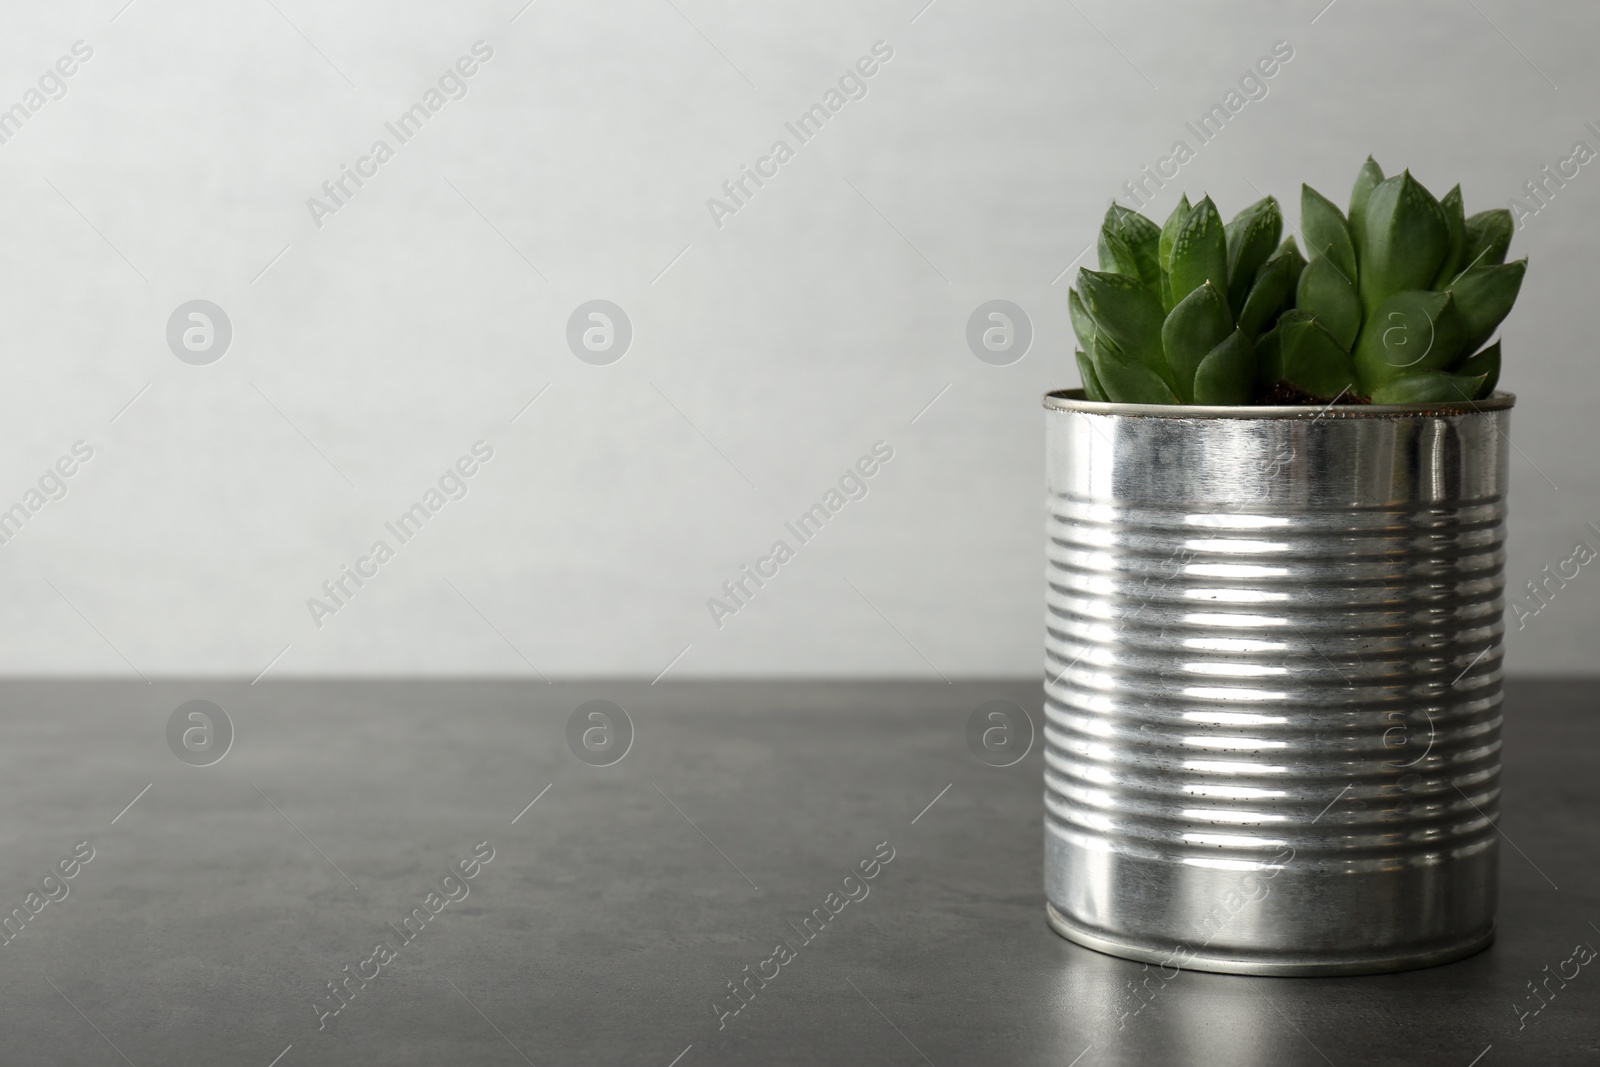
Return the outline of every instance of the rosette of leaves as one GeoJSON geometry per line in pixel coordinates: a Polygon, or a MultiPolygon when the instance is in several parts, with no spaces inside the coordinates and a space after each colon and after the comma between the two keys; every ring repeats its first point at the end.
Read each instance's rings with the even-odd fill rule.
{"type": "Polygon", "coordinates": [[[1087,398],[1129,403],[1234,405],[1251,402],[1258,378],[1256,340],[1272,328],[1291,301],[1305,263],[1292,238],[1280,244],[1282,217],[1278,202],[1267,196],[1224,225],[1209,196],[1191,207],[1185,196],[1161,227],[1139,213],[1115,204],[1108,210],[1098,240],[1099,271],[1083,268],[1069,297],[1069,310],[1080,348],[1076,356],[1087,398]]]}
{"type": "Polygon", "coordinates": [[[1309,260],[1297,283],[1294,306],[1260,342],[1259,382],[1264,388],[1281,382],[1313,398],[1364,397],[1375,403],[1431,403],[1479,399],[1493,392],[1500,372],[1500,343],[1486,344],[1517,298],[1527,261],[1504,262],[1513,226],[1510,212],[1499,208],[1464,217],[1460,186],[1438,200],[1407,172],[1386,179],[1370,156],[1354,184],[1348,217],[1312,187],[1302,186],[1302,231],[1309,260]]]}

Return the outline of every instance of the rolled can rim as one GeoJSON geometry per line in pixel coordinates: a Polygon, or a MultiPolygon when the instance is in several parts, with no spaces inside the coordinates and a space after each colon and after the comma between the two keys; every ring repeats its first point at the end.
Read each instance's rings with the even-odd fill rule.
{"type": "MultiPolygon", "coordinates": [[[[1402,950],[1357,949],[1331,953],[1325,950],[1265,951],[1230,954],[1204,951],[1190,954],[1183,960],[1182,969],[1212,973],[1257,976],[1296,977],[1353,976],[1401,972],[1440,965],[1471,956],[1489,947],[1495,941],[1497,930],[1492,920],[1487,926],[1441,944],[1412,945],[1402,950]]],[[[1076,923],[1047,899],[1046,906],[1048,924],[1059,935],[1095,951],[1125,959],[1163,966],[1173,966],[1176,950],[1189,947],[1181,942],[1145,941],[1107,934],[1076,923]]]]}
{"type": "Polygon", "coordinates": [[[1048,409],[1106,415],[1179,419],[1232,419],[1255,420],[1335,418],[1346,419],[1465,415],[1512,409],[1517,399],[1514,394],[1498,391],[1483,400],[1425,404],[1263,405],[1220,406],[1180,404],[1140,404],[1085,400],[1083,388],[1050,391],[1043,396],[1043,406],[1048,409]]]}

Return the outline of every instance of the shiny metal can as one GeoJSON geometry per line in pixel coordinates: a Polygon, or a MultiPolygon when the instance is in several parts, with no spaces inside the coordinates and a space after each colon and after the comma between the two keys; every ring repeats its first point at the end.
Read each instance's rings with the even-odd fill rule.
{"type": "Polygon", "coordinates": [[[1450,405],[1213,408],[1092,403],[1076,390],[1046,395],[1048,508],[1045,705],[1045,883],[1049,923],[1063,936],[1100,951],[1166,967],[1265,975],[1359,974],[1410,969],[1465,957],[1493,941],[1497,886],[1505,520],[1511,395],[1450,405]]]}

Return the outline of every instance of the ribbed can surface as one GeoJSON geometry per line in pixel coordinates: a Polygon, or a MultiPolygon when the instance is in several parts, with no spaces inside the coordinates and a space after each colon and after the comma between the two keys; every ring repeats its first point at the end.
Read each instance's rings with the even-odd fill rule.
{"type": "Polygon", "coordinates": [[[1174,967],[1266,974],[1362,973],[1422,966],[1468,955],[1492,940],[1497,884],[1504,544],[1510,395],[1458,406],[1215,409],[1096,404],[1057,392],[1046,397],[1048,500],[1045,708],[1046,892],[1052,926],[1068,937],[1103,951],[1174,967]]]}

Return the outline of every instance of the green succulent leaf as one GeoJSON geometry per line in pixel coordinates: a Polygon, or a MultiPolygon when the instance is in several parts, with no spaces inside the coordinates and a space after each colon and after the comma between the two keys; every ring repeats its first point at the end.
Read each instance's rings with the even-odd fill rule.
{"type": "Polygon", "coordinates": [[[1430,288],[1444,289],[1462,268],[1465,245],[1465,224],[1460,186],[1456,184],[1439,203],[1444,212],[1449,232],[1449,243],[1445,258],[1430,288]]]}
{"type": "Polygon", "coordinates": [[[1237,315],[1242,308],[1257,274],[1278,245],[1282,230],[1281,210],[1276,200],[1269,195],[1240,213],[1223,228],[1228,260],[1228,299],[1231,310],[1237,315]]]}
{"type": "Polygon", "coordinates": [[[1364,309],[1371,312],[1396,292],[1429,288],[1448,250],[1449,228],[1442,208],[1430,193],[1407,172],[1379,183],[1372,191],[1365,208],[1360,274],[1356,280],[1364,309]]]}
{"type": "Polygon", "coordinates": [[[1194,402],[1198,404],[1217,405],[1240,405],[1248,403],[1251,397],[1256,372],[1254,352],[1250,339],[1241,331],[1236,330],[1201,359],[1194,378],[1194,402]]]}
{"type": "Polygon", "coordinates": [[[1353,243],[1359,248],[1364,241],[1366,208],[1372,192],[1384,179],[1381,169],[1370,154],[1359,172],[1352,189],[1348,220],[1353,243]]]}
{"type": "Polygon", "coordinates": [[[1103,227],[1097,238],[1097,249],[1098,265],[1103,272],[1120,274],[1138,279],[1138,269],[1133,252],[1118,235],[1103,227]]]}
{"type": "Polygon", "coordinates": [[[1524,259],[1505,264],[1471,267],[1461,273],[1450,286],[1462,325],[1461,349],[1470,352],[1486,342],[1509,312],[1517,297],[1528,262],[1524,259]]]}
{"type": "Polygon", "coordinates": [[[1087,351],[1092,349],[1095,326],[1094,320],[1076,289],[1069,289],[1068,294],[1069,313],[1073,330],[1079,345],[1087,351]]]}
{"type": "Polygon", "coordinates": [[[1092,361],[1082,350],[1075,350],[1075,357],[1086,399],[1093,401],[1106,401],[1107,397],[1098,380],[1092,361]]]}
{"type": "Polygon", "coordinates": [[[1357,259],[1349,228],[1343,214],[1334,204],[1308,185],[1302,185],[1301,224],[1311,261],[1320,257],[1326,257],[1351,284],[1353,290],[1357,275],[1357,259]]]}
{"type": "Polygon", "coordinates": [[[1176,385],[1179,396],[1186,402],[1194,402],[1194,376],[1202,360],[1234,330],[1234,323],[1227,303],[1215,287],[1208,281],[1188,295],[1173,308],[1162,324],[1161,337],[1171,380],[1176,385]]]}
{"type": "Polygon", "coordinates": [[[1439,370],[1453,362],[1463,349],[1463,327],[1451,293],[1425,290],[1404,290],[1390,296],[1363,325],[1354,349],[1354,358],[1363,386],[1369,394],[1380,386],[1397,378],[1431,370],[1439,370]]]}
{"type": "MultiPolygon", "coordinates": [[[[1242,237],[1258,215],[1277,207],[1275,199],[1268,195],[1238,211],[1224,226],[1225,243],[1228,253],[1230,268],[1237,258],[1242,237]]],[[[1273,246],[1278,242],[1274,239],[1273,246]]]]}
{"type": "Polygon", "coordinates": [[[1094,350],[1093,368],[1098,382],[1108,400],[1121,403],[1174,404],[1181,402],[1162,377],[1148,366],[1128,356],[1109,338],[1102,332],[1096,334],[1094,350]]]}
{"type": "Polygon", "coordinates": [[[1514,226],[1511,211],[1504,209],[1492,209],[1468,217],[1465,221],[1465,246],[1463,254],[1463,267],[1486,265],[1495,265],[1503,263],[1511,240],[1514,226]]]}
{"type": "Polygon", "coordinates": [[[1501,345],[1498,341],[1460,362],[1450,370],[1459,376],[1470,377],[1482,377],[1485,383],[1472,399],[1481,399],[1491,396],[1497,385],[1501,367],[1501,345]]]}
{"type": "Polygon", "coordinates": [[[1129,358],[1159,372],[1166,368],[1160,336],[1163,316],[1158,297],[1135,278],[1121,274],[1098,272],[1085,268],[1080,270],[1078,287],[1084,303],[1097,326],[1129,358]]]}
{"type": "Polygon", "coordinates": [[[1112,228],[1132,244],[1149,244],[1154,252],[1159,241],[1160,227],[1150,219],[1139,212],[1112,201],[1103,220],[1103,225],[1112,228]]]}
{"type": "MultiPolygon", "coordinates": [[[[1109,236],[1116,239],[1121,260],[1131,268],[1115,272],[1133,275],[1154,291],[1158,289],[1161,275],[1158,258],[1158,247],[1161,231],[1153,222],[1138,212],[1113,202],[1107,211],[1101,230],[1102,249],[1109,236]]],[[[1105,253],[1101,251],[1102,270],[1113,269],[1105,266],[1105,253]]]]}
{"type": "Polygon", "coordinates": [[[1279,351],[1280,379],[1317,398],[1332,400],[1356,389],[1357,378],[1351,357],[1327,329],[1307,314],[1297,309],[1281,317],[1279,327],[1279,351]]]}
{"type": "Polygon", "coordinates": [[[1292,265],[1291,290],[1297,286],[1300,274],[1306,265],[1306,259],[1301,253],[1292,236],[1286,238],[1276,254],[1288,257],[1292,265]]]}
{"type": "Polygon", "coordinates": [[[1178,232],[1184,220],[1192,209],[1187,195],[1183,195],[1162,226],[1158,243],[1158,259],[1161,270],[1165,272],[1171,270],[1171,251],[1178,232]]]}
{"type": "Polygon", "coordinates": [[[1297,263],[1298,251],[1291,246],[1292,254],[1282,248],[1273,254],[1261,268],[1238,316],[1238,326],[1249,338],[1256,338],[1273,323],[1293,290],[1295,275],[1301,270],[1297,263]]]}
{"type": "Polygon", "coordinates": [[[1172,297],[1169,275],[1171,267],[1171,250],[1181,224],[1192,208],[1186,195],[1182,195],[1179,202],[1165,222],[1161,230],[1158,242],[1158,263],[1161,275],[1160,294],[1164,311],[1170,311],[1176,302],[1172,297]]]}
{"type": "Polygon", "coordinates": [[[1422,404],[1470,401],[1479,395],[1487,378],[1483,376],[1462,376],[1438,370],[1432,370],[1405,374],[1390,381],[1374,390],[1371,399],[1374,404],[1422,404]]]}
{"type": "Polygon", "coordinates": [[[1301,274],[1295,304],[1296,308],[1308,312],[1332,334],[1341,346],[1348,351],[1355,341],[1361,324],[1361,307],[1355,286],[1331,259],[1319,255],[1314,257],[1301,274]]]}
{"type": "MultiPolygon", "coordinates": [[[[1279,319],[1278,324],[1256,339],[1256,392],[1264,393],[1283,379],[1283,357],[1282,332],[1283,320],[1279,319]]],[[[1293,311],[1285,311],[1284,315],[1293,315],[1293,311]]]]}
{"type": "Polygon", "coordinates": [[[1227,251],[1223,222],[1210,198],[1206,196],[1187,214],[1174,238],[1170,261],[1169,277],[1174,305],[1208,280],[1221,292],[1228,292],[1227,251]]]}

